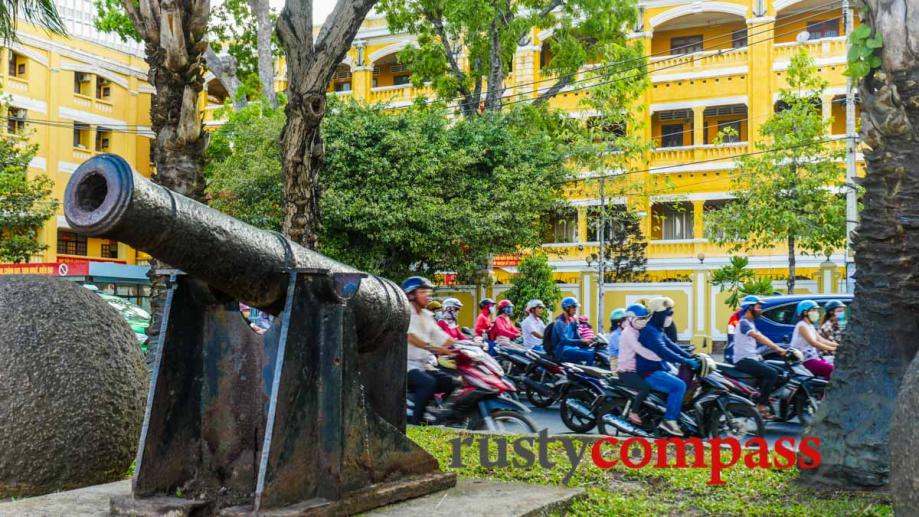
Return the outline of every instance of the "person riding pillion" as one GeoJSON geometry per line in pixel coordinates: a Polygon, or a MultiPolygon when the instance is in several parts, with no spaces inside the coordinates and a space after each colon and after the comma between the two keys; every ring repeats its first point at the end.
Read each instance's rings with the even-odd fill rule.
{"type": "Polygon", "coordinates": [[[608,353],[611,358],[618,357],[620,348],[620,341],[627,315],[627,310],[624,308],[617,308],[610,313],[610,326],[611,332],[607,335],[608,347],[608,353]]]}
{"type": "Polygon", "coordinates": [[[637,303],[629,306],[625,309],[626,318],[619,341],[619,350],[617,366],[617,373],[620,383],[636,391],[636,394],[632,401],[631,408],[627,418],[634,424],[641,425],[642,421],[639,412],[652,387],[637,373],[636,364],[636,354],[640,347],[644,353],[648,354],[652,353],[643,348],[639,341],[639,332],[646,326],[651,314],[644,305],[637,303]]]}
{"type": "Polygon", "coordinates": [[[839,345],[835,342],[821,337],[817,331],[816,325],[820,317],[818,304],[812,300],[803,300],[796,306],[796,314],[798,319],[791,338],[791,347],[800,351],[803,355],[803,365],[816,376],[829,380],[834,369],[833,364],[821,358],[820,351],[831,353],[835,352],[839,345]]]}
{"type": "Polygon", "coordinates": [[[759,393],[755,401],[759,412],[764,416],[768,416],[769,408],[769,397],[775,387],[779,374],[777,370],[764,362],[762,358],[757,352],[758,344],[766,346],[783,357],[788,352],[756,329],[755,322],[763,312],[762,307],[763,300],[759,297],[751,295],[742,299],[740,306],[740,316],[734,338],[734,367],[738,370],[758,378],[757,388],[759,393]]]}
{"type": "Polygon", "coordinates": [[[454,340],[462,340],[465,338],[462,333],[458,323],[458,314],[463,305],[458,299],[450,297],[442,301],[442,318],[436,322],[441,329],[454,340]]]}
{"type": "Polygon", "coordinates": [[[489,339],[494,342],[500,338],[506,338],[509,340],[515,340],[521,336],[521,331],[516,327],[511,319],[514,307],[510,301],[505,299],[500,301],[497,305],[497,316],[489,333],[489,339]]]}
{"type": "Polygon", "coordinates": [[[546,325],[542,318],[545,309],[545,305],[541,300],[533,299],[528,302],[525,308],[527,315],[521,323],[521,328],[524,346],[529,349],[538,347],[542,348],[542,342],[546,325]]]}
{"type": "Polygon", "coordinates": [[[474,336],[488,339],[487,335],[493,324],[493,320],[491,311],[495,304],[494,300],[490,298],[484,298],[479,302],[480,312],[476,319],[474,329],[474,336]]]}
{"type": "Polygon", "coordinates": [[[672,324],[674,301],[667,297],[655,297],[648,302],[648,309],[651,314],[648,324],[639,332],[639,341],[643,348],[636,349],[636,363],[637,371],[653,389],[667,394],[666,410],[659,427],[666,432],[675,436],[684,435],[676,422],[682,408],[682,401],[687,387],[685,382],[670,372],[669,362],[689,365],[694,371],[699,368],[700,362],[667,337],[664,329],[672,324]]]}
{"type": "Polygon", "coordinates": [[[562,313],[555,319],[551,333],[552,351],[557,360],[567,362],[584,364],[592,366],[594,362],[595,353],[592,349],[584,348],[591,340],[578,337],[576,314],[580,303],[573,297],[565,297],[561,303],[562,313]]]}
{"type": "Polygon", "coordinates": [[[429,302],[434,285],[428,279],[418,276],[414,276],[405,280],[401,286],[411,305],[409,327],[407,333],[408,352],[407,357],[407,386],[413,400],[414,406],[413,414],[409,421],[410,424],[419,424],[422,420],[426,408],[435,393],[451,394],[455,386],[453,377],[435,368],[435,355],[447,355],[451,353],[449,347],[456,342],[439,327],[432,313],[425,308],[429,302]]]}

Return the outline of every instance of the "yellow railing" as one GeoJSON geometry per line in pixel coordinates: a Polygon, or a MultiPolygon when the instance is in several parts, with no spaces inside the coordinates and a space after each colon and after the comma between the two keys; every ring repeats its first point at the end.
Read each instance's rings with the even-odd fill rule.
{"type": "Polygon", "coordinates": [[[652,165],[663,165],[688,163],[694,161],[695,151],[695,146],[682,146],[680,147],[664,147],[654,149],[651,154],[651,161],[652,165]]]}
{"type": "Polygon", "coordinates": [[[651,58],[649,68],[652,73],[666,74],[697,71],[708,70],[716,68],[741,66],[747,64],[747,56],[748,52],[745,48],[705,51],[685,55],[671,56],[662,56],[651,58]]]}
{"type": "Polygon", "coordinates": [[[369,100],[374,103],[379,102],[388,102],[409,101],[417,95],[414,88],[410,85],[396,85],[392,86],[375,87],[371,89],[369,96],[369,100]]]}
{"type": "Polygon", "coordinates": [[[11,90],[16,91],[24,92],[28,91],[28,81],[14,77],[7,76],[6,86],[11,90]]]}
{"type": "Polygon", "coordinates": [[[774,54],[776,62],[790,62],[791,58],[798,53],[801,48],[805,48],[808,54],[812,58],[818,58],[841,57],[846,55],[846,36],[820,39],[803,43],[791,42],[793,43],[779,43],[774,45],[774,54]]]}
{"type": "Polygon", "coordinates": [[[705,161],[731,158],[749,150],[749,142],[736,142],[734,143],[728,143],[717,145],[707,145],[697,146],[694,158],[697,161],[705,161]]]}

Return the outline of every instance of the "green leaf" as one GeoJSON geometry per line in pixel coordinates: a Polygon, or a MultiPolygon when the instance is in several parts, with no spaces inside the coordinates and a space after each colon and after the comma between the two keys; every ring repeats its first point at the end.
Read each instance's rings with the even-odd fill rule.
{"type": "Polygon", "coordinates": [[[883,36],[879,33],[875,33],[872,37],[867,39],[866,42],[867,47],[871,49],[879,49],[883,47],[883,36]]]}
{"type": "Polygon", "coordinates": [[[871,27],[866,24],[863,24],[858,26],[852,33],[852,39],[864,39],[870,36],[871,32],[871,27]]]}

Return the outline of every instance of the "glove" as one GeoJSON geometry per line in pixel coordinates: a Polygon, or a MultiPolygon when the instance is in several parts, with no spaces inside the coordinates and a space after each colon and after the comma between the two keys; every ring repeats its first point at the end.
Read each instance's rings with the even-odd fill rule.
{"type": "Polygon", "coordinates": [[[697,370],[700,368],[701,364],[699,360],[697,359],[691,358],[685,360],[685,364],[689,365],[693,370],[697,370]]]}

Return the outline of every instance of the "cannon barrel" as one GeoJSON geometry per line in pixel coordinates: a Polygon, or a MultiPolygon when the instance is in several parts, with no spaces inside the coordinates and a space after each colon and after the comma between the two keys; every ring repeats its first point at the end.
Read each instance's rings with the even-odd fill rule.
{"type": "MultiPolygon", "coordinates": [[[[118,240],[144,252],[205,282],[212,288],[273,314],[283,311],[290,268],[308,268],[351,273],[357,270],[294,243],[279,233],[259,229],[158,185],[135,173],[124,159],[116,155],[102,154],[87,160],[75,171],[66,187],[64,199],[65,216],[71,228],[79,233],[118,240]]],[[[372,349],[378,338],[391,332],[404,332],[408,322],[408,303],[398,286],[382,278],[370,276],[361,282],[359,290],[349,301],[357,321],[361,350],[372,349]]]]}

